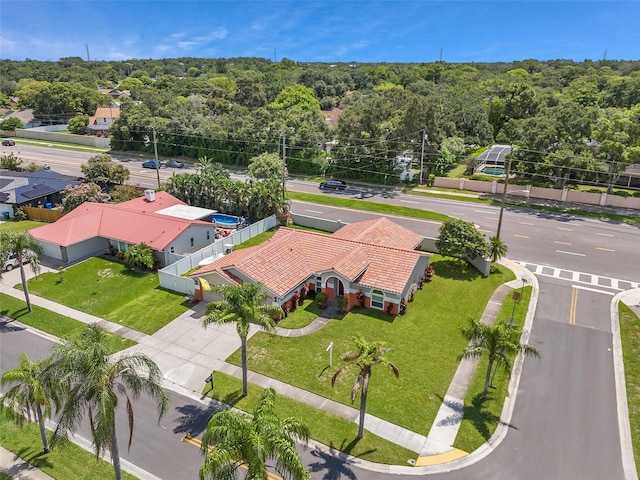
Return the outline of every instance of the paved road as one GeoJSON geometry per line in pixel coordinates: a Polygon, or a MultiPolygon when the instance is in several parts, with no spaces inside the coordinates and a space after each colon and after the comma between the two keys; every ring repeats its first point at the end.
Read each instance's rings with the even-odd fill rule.
{"type": "MultiPolygon", "coordinates": [[[[435,478],[513,478],[532,479],[545,478],[622,479],[619,438],[613,385],[611,335],[608,327],[610,294],[593,291],[612,292],[607,286],[614,286],[608,277],[634,282],[639,280],[634,266],[639,239],[637,226],[516,209],[506,209],[502,236],[509,246],[509,257],[518,260],[532,268],[549,265],[577,272],[596,274],[600,280],[587,286],[590,290],[574,288],[573,274],[540,272],[541,297],[530,341],[543,352],[542,361],[526,361],[511,429],[506,439],[492,455],[465,470],[436,475],[435,478]]],[[[488,235],[492,235],[497,225],[498,207],[438,199],[418,197],[373,190],[348,190],[344,196],[438,211],[475,222],[488,235]]],[[[307,452],[305,458],[314,468],[314,478],[347,478],[380,479],[388,476],[362,470],[316,452],[307,452]]],[[[293,201],[293,211],[351,222],[367,218],[370,214],[293,201]]],[[[439,224],[408,219],[394,219],[423,235],[436,236],[439,224]]],[[[317,185],[293,180],[289,188],[318,192],[317,185]]],[[[150,448],[149,459],[157,464],[159,453],[150,448]]]]}

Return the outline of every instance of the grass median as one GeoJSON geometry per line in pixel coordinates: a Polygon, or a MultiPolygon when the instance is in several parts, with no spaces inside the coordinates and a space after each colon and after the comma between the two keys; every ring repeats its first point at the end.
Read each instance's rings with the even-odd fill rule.
{"type": "Polygon", "coordinates": [[[640,318],[625,303],[619,302],[619,309],[620,332],[622,345],[628,408],[632,442],[636,466],[640,469],[640,318]]]}

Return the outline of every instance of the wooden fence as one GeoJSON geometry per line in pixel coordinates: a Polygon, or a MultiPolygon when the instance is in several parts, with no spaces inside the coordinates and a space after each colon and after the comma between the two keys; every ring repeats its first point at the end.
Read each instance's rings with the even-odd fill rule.
{"type": "Polygon", "coordinates": [[[35,207],[22,207],[22,209],[26,214],[29,220],[38,221],[49,222],[51,223],[56,221],[66,214],[60,210],[35,207]]]}

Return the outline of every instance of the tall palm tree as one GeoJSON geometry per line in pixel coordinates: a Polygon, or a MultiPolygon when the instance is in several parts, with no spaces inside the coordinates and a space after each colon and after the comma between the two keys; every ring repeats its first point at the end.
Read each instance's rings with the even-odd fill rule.
{"type": "Polygon", "coordinates": [[[212,323],[218,324],[235,323],[237,332],[241,340],[242,358],[243,396],[247,396],[248,392],[247,369],[247,340],[250,324],[257,324],[269,332],[275,328],[274,316],[282,314],[282,309],[278,306],[265,304],[269,296],[263,289],[262,285],[245,282],[239,285],[219,285],[214,287],[214,291],[222,296],[222,300],[208,303],[202,323],[205,327],[212,323]]]}
{"type": "Polygon", "coordinates": [[[274,410],[275,391],[270,388],[263,391],[252,417],[236,410],[223,410],[213,415],[210,420],[203,436],[202,451],[206,456],[200,471],[200,480],[233,480],[237,478],[241,468],[248,470],[242,477],[251,480],[265,480],[269,477],[267,467],[271,466],[284,478],[295,480],[306,480],[312,478],[300,457],[295,444],[296,439],[302,441],[306,448],[309,436],[308,428],[301,422],[293,418],[279,419],[274,410]],[[270,460],[275,464],[269,465],[270,460]]]}
{"type": "Polygon", "coordinates": [[[501,366],[510,375],[512,365],[509,355],[521,352],[528,356],[540,357],[539,351],[534,347],[520,342],[521,330],[514,324],[508,323],[504,320],[497,321],[492,327],[473,318],[470,321],[470,326],[462,329],[462,333],[470,341],[459,358],[476,358],[485,353],[489,356],[482,398],[486,397],[493,367],[501,366]]]}
{"type": "Polygon", "coordinates": [[[95,452],[98,456],[108,449],[111,454],[116,480],[121,480],[121,470],[115,420],[117,407],[121,398],[125,400],[125,407],[129,428],[129,449],[132,442],[134,420],[132,401],[138,399],[141,394],[146,394],[155,401],[159,421],[166,412],[169,400],[161,385],[162,374],[157,365],[148,356],[141,354],[123,354],[111,357],[107,345],[107,332],[96,324],[91,324],[77,337],[55,348],[53,355],[52,371],[68,385],[63,408],[51,444],[66,440],[69,434],[77,431],[85,416],[89,418],[95,452]]]}
{"type": "Polygon", "coordinates": [[[380,341],[368,343],[361,336],[357,336],[353,339],[357,347],[356,351],[343,354],[340,358],[347,363],[336,370],[331,379],[332,387],[337,379],[345,370],[355,368],[358,373],[351,392],[351,399],[353,404],[360,390],[360,418],[359,423],[358,438],[362,438],[364,433],[364,421],[366,413],[366,405],[370,380],[373,366],[380,365],[388,367],[397,379],[399,376],[399,371],[396,365],[386,359],[384,355],[392,350],[385,347],[385,343],[380,341]]]}
{"type": "Polygon", "coordinates": [[[22,353],[18,367],[6,371],[2,376],[0,382],[2,386],[8,383],[16,383],[0,399],[0,410],[5,410],[18,425],[22,426],[25,420],[32,421],[34,415],[40,430],[44,453],[49,453],[49,444],[45,427],[45,418],[50,417],[54,405],[58,410],[61,404],[57,389],[50,384],[51,377],[47,375],[47,369],[49,365],[49,359],[45,358],[35,362],[31,361],[27,355],[22,353]]]}
{"type": "Polygon", "coordinates": [[[489,239],[490,254],[492,258],[492,262],[495,262],[507,255],[508,248],[505,242],[503,242],[498,236],[494,236],[489,239]]]}
{"type": "Polygon", "coordinates": [[[24,263],[28,263],[35,275],[39,273],[40,267],[39,255],[43,253],[43,249],[37,240],[35,240],[28,232],[10,232],[2,231],[0,234],[0,264],[4,263],[5,254],[11,254],[15,255],[19,265],[23,290],[27,306],[29,313],[32,310],[29,295],[27,282],[24,267],[24,263]]]}

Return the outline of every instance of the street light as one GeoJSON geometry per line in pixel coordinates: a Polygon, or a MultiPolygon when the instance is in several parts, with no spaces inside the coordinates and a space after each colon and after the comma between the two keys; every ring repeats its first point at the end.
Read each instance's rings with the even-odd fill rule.
{"type": "Polygon", "coordinates": [[[510,174],[511,170],[512,156],[514,150],[512,146],[509,154],[507,168],[505,174],[505,181],[501,201],[496,237],[499,241],[500,237],[503,214],[506,198],[507,193],[510,174]]]}

